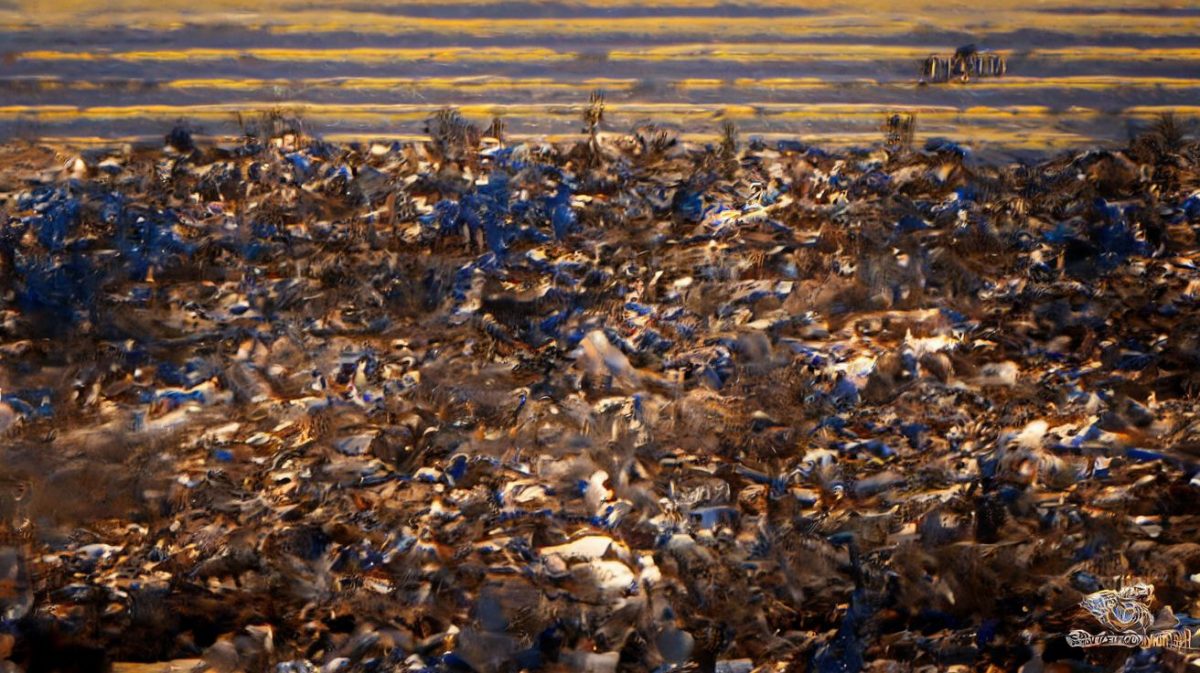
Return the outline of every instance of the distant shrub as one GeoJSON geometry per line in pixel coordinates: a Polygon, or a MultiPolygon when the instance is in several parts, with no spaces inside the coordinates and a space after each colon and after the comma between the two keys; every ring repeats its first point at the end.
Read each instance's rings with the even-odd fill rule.
{"type": "Polygon", "coordinates": [[[478,147],[482,135],[479,129],[460,114],[455,108],[443,108],[434,113],[427,121],[425,132],[430,136],[435,149],[444,159],[459,160],[478,147]]]}
{"type": "Polygon", "coordinates": [[[283,108],[274,108],[249,117],[238,114],[238,122],[245,138],[261,142],[268,142],[274,140],[284,141],[291,135],[292,144],[299,145],[307,138],[305,123],[299,114],[293,111],[289,112],[283,108]]]}

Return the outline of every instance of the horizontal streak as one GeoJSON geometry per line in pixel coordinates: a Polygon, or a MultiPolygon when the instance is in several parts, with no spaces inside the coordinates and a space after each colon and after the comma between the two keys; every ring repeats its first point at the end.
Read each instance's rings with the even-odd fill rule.
{"type": "MultiPolygon", "coordinates": [[[[948,54],[956,48],[951,45],[897,45],[798,43],[720,43],[704,44],[688,43],[635,49],[621,48],[597,55],[538,47],[476,47],[301,49],[279,48],[196,48],[153,50],[96,51],[33,50],[9,54],[8,58],[17,61],[40,62],[89,62],[93,61],[158,62],[230,61],[250,59],[273,62],[337,62],[374,64],[400,62],[559,62],[598,57],[613,61],[655,62],[660,61],[794,62],[801,61],[861,62],[922,59],[932,53],[948,54]]],[[[1100,46],[1079,46],[1070,48],[1036,49],[1022,53],[1033,58],[1067,61],[1200,61],[1200,48],[1143,48],[1100,46]]],[[[1012,56],[1011,50],[995,50],[1001,54],[1012,56]]]]}
{"type": "Polygon", "coordinates": [[[1146,105],[1127,108],[1124,112],[1127,114],[1137,116],[1154,116],[1166,113],[1171,113],[1190,116],[1200,115],[1200,105],[1178,106],[1161,106],[1146,105]]]}
{"type": "MultiPolygon", "coordinates": [[[[933,86],[946,87],[963,90],[994,90],[998,89],[1039,90],[1057,89],[1068,90],[1090,90],[1097,91],[1133,88],[1160,88],[1183,89],[1200,88],[1200,79],[1190,78],[1105,76],[1066,76],[1039,78],[1033,77],[1009,77],[993,79],[977,79],[966,83],[955,81],[933,86]]],[[[916,80],[879,81],[865,78],[850,80],[828,81],[815,78],[738,78],[730,82],[723,82],[719,85],[730,85],[740,88],[769,89],[811,89],[840,88],[848,86],[876,86],[893,89],[898,88],[911,89],[917,85],[916,80]]],[[[700,80],[710,87],[719,80],[700,80]]]]}
{"type": "MultiPolygon", "coordinates": [[[[760,6],[805,8],[809,9],[902,12],[925,10],[945,12],[961,9],[981,11],[979,3],[973,0],[771,0],[764,2],[757,0],[645,0],[568,0],[560,4],[580,7],[613,8],[642,6],[694,8],[738,7],[752,10],[760,6]]],[[[11,0],[18,10],[25,12],[55,11],[76,13],[95,12],[125,12],[155,9],[162,11],[196,11],[196,4],[190,0],[11,0]]],[[[256,5],[276,11],[286,11],[319,5],[330,7],[354,7],[363,5],[363,0],[304,0],[259,0],[256,5]]],[[[502,5],[510,0],[403,0],[402,5],[468,7],[475,5],[502,5]]],[[[245,10],[246,0],[206,0],[204,7],[208,12],[245,10]]],[[[1122,0],[1120,7],[1152,10],[1173,5],[1162,0],[1122,0]]],[[[987,9],[994,10],[1026,9],[1029,5],[1028,0],[988,0],[987,9]]],[[[1075,9],[1081,6],[1080,0],[1042,0],[1037,3],[1039,10],[1062,9],[1075,9]]],[[[1188,6],[1177,2],[1173,6],[1188,6]]]]}
{"type": "MultiPolygon", "coordinates": [[[[1166,88],[1181,89],[1200,88],[1200,78],[1177,78],[1150,76],[1116,76],[1098,75],[1092,76],[1021,77],[1008,76],[1001,78],[976,79],[966,83],[955,81],[933,86],[970,90],[1017,89],[1023,90],[1034,89],[1115,90],[1129,88],[1166,88]]],[[[733,85],[740,88],[808,89],[853,85],[874,85],[893,88],[897,87],[910,88],[916,84],[916,80],[879,81],[870,79],[827,81],[816,78],[738,78],[732,81],[733,85]]],[[[709,83],[716,80],[703,80],[709,83]]]]}
{"type": "Polygon", "coordinates": [[[629,90],[638,83],[636,79],[595,78],[573,82],[560,81],[549,78],[511,78],[478,76],[476,77],[439,78],[350,77],[346,78],[318,78],[293,80],[281,79],[260,80],[256,79],[235,80],[231,79],[193,79],[165,81],[159,84],[164,89],[209,89],[254,90],[272,87],[288,87],[381,90],[404,88],[439,90],[507,91],[514,89],[526,89],[580,91],[584,92],[596,89],[615,90],[629,90]]]}
{"type": "Polygon", "coordinates": [[[736,43],[695,43],[631,49],[617,49],[609,51],[608,58],[615,61],[683,61],[706,60],[735,61],[825,60],[840,61],[871,61],[893,59],[921,59],[932,53],[952,53],[956,47],[947,45],[912,46],[908,45],[773,43],[740,44],[736,43]]]}
{"type": "MultiPolygon", "coordinates": [[[[614,61],[691,61],[702,60],[759,62],[813,60],[864,62],[897,59],[922,59],[931,54],[951,54],[957,47],[953,45],[899,45],[800,43],[699,43],[668,45],[633,49],[616,49],[609,52],[607,58],[614,61]]],[[[1022,50],[1019,54],[1035,58],[1071,61],[1087,60],[1106,61],[1139,61],[1168,60],[1177,61],[1200,60],[1200,48],[1148,48],[1082,45],[1071,47],[1022,50]]],[[[1011,57],[1018,53],[1008,49],[993,49],[995,53],[1011,57]]]]}
{"type": "Polygon", "coordinates": [[[1153,36],[1200,35],[1200,18],[1135,15],[1097,15],[1084,17],[1015,10],[998,16],[988,12],[942,13],[927,17],[907,11],[892,13],[873,11],[810,16],[763,17],[747,16],[671,16],[648,19],[642,17],[520,18],[487,19],[469,18],[438,18],[341,11],[297,11],[281,12],[254,11],[179,15],[160,11],[85,14],[48,12],[33,14],[0,10],[0,27],[15,31],[51,28],[83,30],[122,28],[157,31],[181,31],[193,26],[224,27],[231,26],[280,34],[305,34],[343,32],[390,35],[407,35],[425,33],[483,38],[540,35],[552,37],[698,35],[723,37],[840,35],[866,37],[910,35],[928,28],[930,19],[935,19],[938,30],[988,35],[1035,27],[1039,30],[1074,35],[1119,34],[1153,36]]]}
{"type": "MultiPolygon", "coordinates": [[[[956,130],[972,137],[973,142],[986,142],[1013,148],[1028,149],[1051,148],[1056,149],[1096,142],[1094,138],[1082,135],[1051,130],[1009,131],[1005,129],[970,127],[964,127],[956,130]]],[[[798,140],[820,146],[839,145],[871,145],[881,141],[881,134],[876,131],[855,133],[806,133],[788,132],[746,133],[747,137],[757,137],[769,142],[781,140],[798,140]]],[[[366,138],[381,140],[395,140],[401,142],[426,141],[429,136],[412,134],[377,135],[351,134],[323,134],[322,138],[332,142],[362,141],[366,138]]],[[[506,140],[513,141],[579,142],[587,139],[586,134],[506,134],[506,140]]],[[[678,137],[687,142],[704,143],[720,141],[723,135],[715,131],[710,133],[681,133],[678,137]]],[[[945,133],[929,133],[917,132],[914,137],[919,143],[936,136],[945,136],[945,133]]]]}
{"type": "MultiPolygon", "coordinates": [[[[1093,144],[1097,141],[1089,136],[1051,130],[1015,131],[999,128],[962,127],[954,130],[966,143],[981,146],[988,145],[1011,149],[1040,150],[1056,150],[1093,144]]],[[[767,132],[763,133],[748,133],[746,137],[756,137],[768,142],[783,140],[797,140],[821,146],[868,146],[878,143],[881,138],[880,132],[824,132],[820,133],[767,132]]],[[[122,143],[161,143],[162,135],[107,136],[55,136],[42,138],[39,142],[44,144],[68,146],[109,146],[122,143]]],[[[321,134],[321,139],[338,143],[379,141],[384,142],[425,142],[429,137],[423,134],[359,132],[321,134]]],[[[507,142],[579,142],[587,137],[583,134],[574,133],[554,134],[510,133],[505,136],[507,142]]],[[[720,133],[680,133],[680,138],[686,142],[701,143],[717,142],[721,139],[720,133]]],[[[200,141],[223,142],[240,142],[240,138],[233,136],[197,136],[200,141]]],[[[918,132],[915,137],[918,144],[935,135],[943,137],[948,133],[929,134],[918,132]]]]}
{"type": "Polygon", "coordinates": [[[292,62],[349,62],[384,63],[397,61],[486,62],[502,61],[539,62],[570,60],[577,58],[577,54],[536,47],[488,47],[462,48],[367,48],[321,49],[254,48],[243,49],[197,48],[166,50],[144,50],[103,52],[43,50],[21,52],[11,55],[15,60],[36,61],[100,61],[109,60],[133,62],[207,61],[245,59],[292,62]]]}
{"type": "Polygon", "coordinates": [[[968,89],[1072,89],[1105,90],[1128,88],[1174,88],[1183,89],[1200,87],[1200,78],[1179,78],[1148,76],[1118,76],[1096,75],[1094,76],[1063,76],[1039,78],[1035,77],[1007,76],[1002,78],[973,80],[967,83],[954,82],[950,85],[968,89]]]}
{"type": "MultiPolygon", "coordinates": [[[[938,106],[908,106],[869,104],[803,104],[760,102],[740,104],[634,103],[617,103],[607,105],[607,112],[614,115],[643,115],[662,120],[731,119],[769,118],[783,120],[830,119],[877,116],[901,110],[915,113],[925,119],[974,119],[1075,118],[1098,116],[1108,113],[1089,108],[1073,107],[1058,111],[1045,106],[968,107],[938,106]]],[[[342,119],[421,120],[444,106],[423,104],[337,104],[249,102],[234,104],[117,106],[21,105],[0,106],[0,118],[72,119],[175,118],[221,119],[236,114],[254,114],[266,111],[279,111],[319,119],[342,119]]],[[[576,117],[583,110],[583,104],[471,104],[456,107],[464,116],[484,120],[496,115],[510,117],[576,117]]],[[[1119,114],[1143,116],[1169,111],[1190,115],[1200,110],[1200,106],[1137,106],[1123,110],[1119,114]]]]}
{"type": "Polygon", "coordinates": [[[1028,52],[1031,57],[1046,58],[1068,61],[1083,60],[1148,61],[1162,60],[1183,61],[1200,59],[1200,49],[1192,48],[1154,48],[1107,46],[1075,46],[1063,48],[1038,48],[1028,52]]]}
{"type": "MultiPolygon", "coordinates": [[[[152,80],[131,78],[65,79],[55,76],[0,77],[0,88],[46,91],[67,90],[173,90],[253,91],[269,89],[342,90],[388,91],[397,89],[476,92],[552,91],[585,93],[597,89],[609,92],[629,92],[639,85],[639,80],[634,78],[593,78],[570,80],[543,77],[521,78],[479,75],[458,77],[340,77],[259,79],[255,78],[198,78],[167,80],[152,80]]],[[[1200,89],[1200,78],[1099,76],[1015,77],[976,80],[968,83],[952,82],[936,86],[946,88],[969,90],[1046,90],[1050,89],[1099,91],[1137,88],[1200,89]]],[[[727,88],[781,90],[834,90],[858,87],[911,90],[918,86],[915,78],[880,80],[865,78],[828,80],[815,77],[739,78],[689,78],[659,81],[660,85],[683,91],[727,88]]]]}
{"type": "Polygon", "coordinates": [[[198,89],[222,91],[250,91],[273,88],[390,90],[404,88],[435,90],[487,90],[535,89],[581,91],[600,89],[611,91],[627,90],[636,85],[639,80],[630,78],[590,78],[578,80],[558,80],[546,77],[520,78],[480,75],[476,76],[419,78],[407,77],[330,77],[308,78],[197,78],[160,80],[133,78],[64,79],[57,76],[36,76],[0,77],[0,87],[17,88],[23,87],[50,90],[95,90],[114,89],[137,90],[147,89],[182,90],[198,89]]]}

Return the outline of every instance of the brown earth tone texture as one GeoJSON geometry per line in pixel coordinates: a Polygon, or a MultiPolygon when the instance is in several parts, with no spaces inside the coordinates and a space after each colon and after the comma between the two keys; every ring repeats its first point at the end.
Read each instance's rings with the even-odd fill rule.
{"type": "Polygon", "coordinates": [[[0,148],[0,671],[441,672],[786,671],[1183,671],[1195,654],[1165,648],[1069,647],[1067,632],[1104,630],[1080,602],[1098,590],[1152,583],[1154,628],[1195,628],[1200,610],[1200,423],[1196,417],[1200,380],[1200,149],[1184,119],[1158,117],[1125,146],[1010,164],[982,160],[948,139],[912,140],[911,120],[889,121],[889,145],[836,152],[796,141],[742,137],[731,123],[706,145],[650,123],[624,134],[605,133],[603,100],[588,104],[583,140],[555,143],[516,140],[445,110],[428,119],[428,142],[333,143],[308,136],[299,121],[278,115],[256,119],[238,142],[200,141],[182,126],[154,146],[75,147],[26,142],[0,148]]]}

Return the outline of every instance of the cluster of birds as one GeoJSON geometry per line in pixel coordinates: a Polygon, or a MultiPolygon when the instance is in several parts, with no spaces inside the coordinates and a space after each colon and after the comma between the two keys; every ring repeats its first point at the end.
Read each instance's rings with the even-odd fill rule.
{"type": "Polygon", "coordinates": [[[1078,152],[1027,165],[992,166],[951,142],[833,153],[793,141],[740,143],[731,127],[719,145],[685,144],[663,127],[610,136],[598,128],[581,144],[508,143],[447,112],[436,119],[433,143],[328,145],[277,119],[243,143],[199,144],[179,128],[164,149],[90,149],[71,156],[38,145],[6,148],[0,173],[0,671],[98,671],[114,662],[185,660],[218,673],[241,671],[685,671],[1086,670],[1183,667],[1187,653],[1068,648],[1066,632],[1095,625],[1079,604],[1086,594],[1141,579],[1184,625],[1200,599],[1198,383],[1200,368],[1200,148],[1166,118],[1121,150],[1078,152]]]}

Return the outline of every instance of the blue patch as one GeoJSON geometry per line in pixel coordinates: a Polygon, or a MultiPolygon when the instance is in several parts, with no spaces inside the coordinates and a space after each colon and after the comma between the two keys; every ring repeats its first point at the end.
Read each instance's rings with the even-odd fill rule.
{"type": "Polygon", "coordinates": [[[977,646],[982,647],[990,643],[996,637],[1000,621],[994,618],[990,618],[985,620],[980,626],[976,635],[976,642],[977,646]]]}
{"type": "Polygon", "coordinates": [[[1184,200],[1180,207],[1188,221],[1193,222],[1200,220],[1200,195],[1193,195],[1184,200]]]}
{"type": "Polygon", "coordinates": [[[1137,448],[1131,448],[1126,451],[1126,457],[1139,462],[1161,461],[1167,458],[1164,454],[1158,452],[1137,448]]]}
{"type": "Polygon", "coordinates": [[[873,455],[879,458],[885,459],[893,457],[897,454],[890,446],[878,439],[871,439],[864,443],[863,447],[873,455]]]}
{"type": "Polygon", "coordinates": [[[1076,234],[1075,230],[1064,222],[1059,222],[1053,229],[1043,234],[1043,237],[1046,242],[1054,244],[1063,244],[1075,238],[1076,234]]]}
{"type": "Polygon", "coordinates": [[[704,215],[704,203],[702,193],[682,185],[677,191],[673,200],[672,209],[680,218],[687,222],[698,222],[704,215]]]}
{"type": "Polygon", "coordinates": [[[929,229],[929,224],[923,219],[912,215],[908,215],[901,218],[896,225],[896,231],[904,233],[929,229]]]}
{"type": "Polygon", "coordinates": [[[792,152],[797,153],[804,153],[809,150],[809,146],[802,142],[795,140],[788,140],[779,140],[776,145],[778,151],[782,153],[792,152]]]}
{"type": "Polygon", "coordinates": [[[849,607],[833,639],[819,648],[813,657],[812,663],[818,673],[857,673],[863,669],[866,645],[859,631],[864,628],[871,615],[871,610],[867,604],[865,592],[861,589],[856,589],[852,594],[849,607]]]}
{"type": "Polygon", "coordinates": [[[941,153],[947,153],[964,159],[970,152],[963,147],[947,139],[938,137],[940,138],[930,138],[926,143],[924,147],[924,152],[941,153]]]}
{"type": "Polygon", "coordinates": [[[466,456],[459,454],[454,457],[449,465],[446,467],[445,472],[455,483],[459,482],[465,476],[468,466],[468,461],[466,456]]]}
{"type": "Polygon", "coordinates": [[[849,407],[856,406],[860,400],[858,389],[854,383],[848,379],[843,378],[835,384],[830,394],[832,400],[835,405],[841,407],[849,407]]]}
{"type": "Polygon", "coordinates": [[[925,443],[924,435],[930,430],[930,426],[920,423],[909,423],[900,425],[900,430],[907,440],[913,449],[920,449],[925,443]]]}

